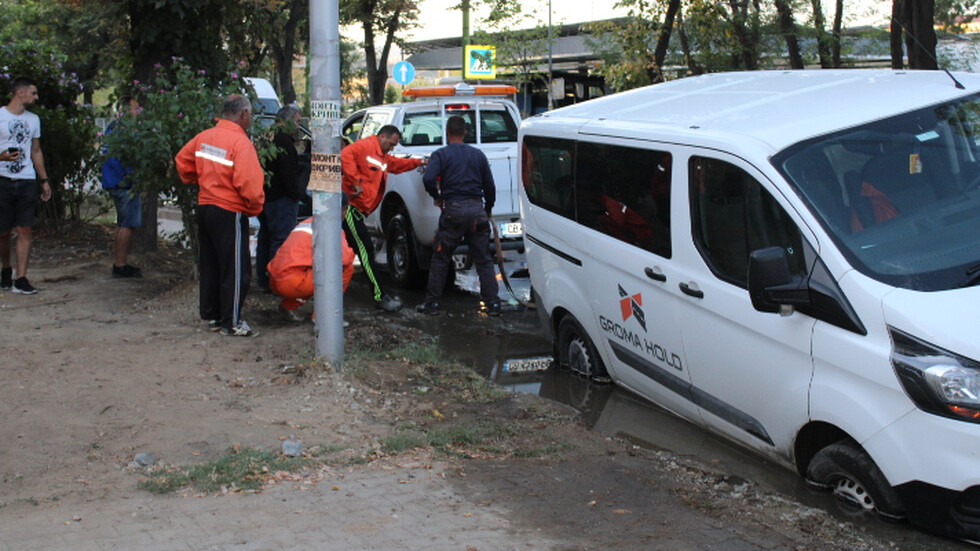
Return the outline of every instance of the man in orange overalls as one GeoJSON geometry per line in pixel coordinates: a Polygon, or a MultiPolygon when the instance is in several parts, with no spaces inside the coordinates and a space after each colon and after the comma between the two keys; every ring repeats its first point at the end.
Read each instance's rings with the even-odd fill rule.
{"type": "MultiPolygon", "coordinates": [[[[282,298],[280,309],[284,311],[290,320],[300,321],[293,311],[314,296],[314,285],[312,216],[299,223],[291,232],[267,266],[269,276],[270,288],[274,294],[282,298]]],[[[342,233],[343,290],[346,291],[354,272],[353,264],[355,255],[342,233]]]]}

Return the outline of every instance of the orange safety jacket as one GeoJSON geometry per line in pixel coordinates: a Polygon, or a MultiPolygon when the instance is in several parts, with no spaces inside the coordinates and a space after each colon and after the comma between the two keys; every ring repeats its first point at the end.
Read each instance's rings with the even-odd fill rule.
{"type": "Polygon", "coordinates": [[[343,191],[347,193],[350,203],[362,213],[368,215],[374,211],[380,203],[384,195],[388,173],[398,174],[420,167],[422,159],[400,158],[382,152],[378,137],[374,135],[360,140],[343,148],[341,154],[343,191]],[[355,186],[360,186],[363,191],[355,196],[355,186]]]}
{"type": "MultiPolygon", "coordinates": [[[[278,250],[274,258],[268,263],[267,268],[270,278],[270,288],[278,296],[283,298],[282,305],[288,309],[295,309],[304,301],[312,297],[314,292],[313,250],[312,217],[304,220],[296,226],[278,250]]],[[[355,256],[353,249],[348,245],[342,232],[343,291],[346,291],[354,272],[353,264],[355,256]]]]}
{"type": "Polygon", "coordinates": [[[175,158],[178,175],[184,183],[199,185],[198,204],[218,206],[226,210],[256,216],[261,212],[264,202],[264,189],[265,177],[254,146],[245,131],[238,124],[221,118],[215,126],[198,134],[179,151],[175,158]]]}

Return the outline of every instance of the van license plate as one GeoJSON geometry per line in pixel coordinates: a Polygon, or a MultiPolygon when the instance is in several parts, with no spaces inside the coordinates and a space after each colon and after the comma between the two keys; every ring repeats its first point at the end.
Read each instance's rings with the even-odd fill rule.
{"type": "Polygon", "coordinates": [[[523,226],[521,222],[500,223],[500,234],[502,238],[523,237],[523,226]]]}
{"type": "Polygon", "coordinates": [[[530,358],[506,360],[503,365],[503,372],[517,373],[539,371],[547,370],[553,362],[553,357],[540,357],[538,358],[530,358]]]}

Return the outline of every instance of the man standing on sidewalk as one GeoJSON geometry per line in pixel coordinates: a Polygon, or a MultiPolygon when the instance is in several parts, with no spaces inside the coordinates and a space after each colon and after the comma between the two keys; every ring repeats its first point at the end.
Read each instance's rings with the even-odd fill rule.
{"type": "Polygon", "coordinates": [[[14,80],[11,87],[11,98],[7,106],[0,108],[0,150],[8,153],[6,161],[0,163],[0,264],[0,289],[12,289],[15,294],[34,294],[38,291],[28,282],[27,275],[37,197],[46,203],[52,194],[45,167],[43,155],[40,145],[41,127],[39,117],[26,109],[38,100],[37,84],[29,78],[21,77],[14,80]],[[17,280],[13,279],[13,267],[11,263],[11,235],[15,228],[16,232],[15,258],[17,280]],[[40,183],[40,196],[37,192],[40,183]]]}
{"type": "Polygon", "coordinates": [[[494,316],[499,315],[501,311],[495,272],[489,246],[490,236],[489,216],[495,201],[495,186],[488,160],[482,151],[465,143],[466,123],[459,115],[448,118],[446,126],[448,144],[432,153],[423,180],[425,188],[442,210],[433,245],[425,301],[417,307],[417,311],[429,315],[437,315],[440,311],[439,300],[445,287],[449,266],[456,248],[465,237],[480,281],[482,304],[487,314],[494,316]]]}
{"type": "Polygon", "coordinates": [[[200,315],[209,322],[209,328],[227,336],[251,337],[259,335],[240,317],[251,279],[251,261],[249,247],[248,217],[259,215],[264,204],[264,174],[255,149],[246,131],[251,126],[251,105],[248,98],[237,94],[228,97],[224,102],[220,119],[214,127],[200,133],[181,149],[175,159],[179,177],[186,183],[199,185],[197,216],[199,243],[200,315]]]}
{"type": "Polygon", "coordinates": [[[377,135],[365,138],[343,148],[341,155],[343,191],[349,196],[350,205],[344,218],[343,227],[349,244],[355,251],[360,260],[363,269],[373,287],[373,297],[376,308],[391,312],[401,308],[401,302],[396,298],[384,293],[377,278],[372,261],[373,249],[367,228],[363,220],[379,206],[384,196],[388,172],[397,174],[424,166],[422,159],[398,158],[388,154],[400,142],[401,132],[393,124],[381,127],[377,135]]]}

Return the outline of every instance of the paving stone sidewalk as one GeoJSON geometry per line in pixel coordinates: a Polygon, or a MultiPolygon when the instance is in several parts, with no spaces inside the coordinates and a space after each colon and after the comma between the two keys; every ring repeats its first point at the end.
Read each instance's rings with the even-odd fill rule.
{"type": "Polygon", "coordinates": [[[135,550],[144,551],[201,550],[240,551],[338,549],[351,550],[407,550],[411,549],[500,551],[511,550],[553,549],[561,544],[530,529],[513,527],[500,507],[476,505],[454,492],[452,484],[430,469],[404,470],[363,469],[309,486],[300,482],[284,482],[256,495],[190,497],[142,495],[134,498],[85,506],[56,505],[0,514],[0,551],[62,550],[81,551],[135,550]]]}

